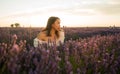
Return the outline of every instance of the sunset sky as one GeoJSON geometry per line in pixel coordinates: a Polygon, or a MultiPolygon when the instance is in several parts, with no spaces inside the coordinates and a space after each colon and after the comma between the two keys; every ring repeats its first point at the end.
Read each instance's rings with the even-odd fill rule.
{"type": "Polygon", "coordinates": [[[86,26],[90,27],[94,26],[105,27],[113,26],[114,25],[120,27],[120,0],[0,0],[0,27],[8,27],[12,24],[16,23],[20,23],[21,26],[28,27],[31,25],[33,27],[45,27],[48,19],[51,16],[58,16],[61,20],[61,26],[78,27],[86,27],[86,26]]]}

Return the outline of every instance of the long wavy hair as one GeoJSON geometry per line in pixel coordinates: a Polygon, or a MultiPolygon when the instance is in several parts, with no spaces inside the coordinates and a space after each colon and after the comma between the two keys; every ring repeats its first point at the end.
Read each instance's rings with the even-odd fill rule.
{"type": "MultiPolygon", "coordinates": [[[[57,19],[61,19],[59,17],[51,16],[52,17],[48,17],[50,18],[48,19],[46,28],[43,30],[41,31],[46,31],[47,36],[51,36],[50,31],[51,33],[52,28],[52,24],[54,24],[54,23],[57,19]]],[[[55,35],[56,35],[58,39],[59,37],[59,31],[55,31],[55,35]]]]}

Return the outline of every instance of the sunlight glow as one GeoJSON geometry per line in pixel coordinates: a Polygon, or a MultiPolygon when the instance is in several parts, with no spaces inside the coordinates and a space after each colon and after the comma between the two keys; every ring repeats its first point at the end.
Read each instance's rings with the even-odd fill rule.
{"type": "Polygon", "coordinates": [[[111,26],[113,25],[120,26],[120,19],[120,1],[116,0],[91,0],[75,0],[77,1],[69,0],[62,0],[58,1],[54,0],[49,0],[51,1],[46,3],[47,0],[42,1],[40,0],[19,0],[21,1],[15,0],[10,0],[12,1],[6,0],[1,0],[0,3],[0,10],[1,8],[0,17],[0,27],[6,27],[6,26],[10,27],[10,25],[15,23],[19,23],[22,25],[20,26],[29,27],[29,26],[36,27],[45,27],[47,23],[48,18],[51,16],[56,16],[60,18],[61,20],[61,26],[78,27],[95,26],[111,26]]]}

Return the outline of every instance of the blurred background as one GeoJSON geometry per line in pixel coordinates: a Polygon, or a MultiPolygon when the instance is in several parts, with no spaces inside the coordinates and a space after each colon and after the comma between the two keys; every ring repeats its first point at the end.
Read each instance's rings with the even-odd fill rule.
{"type": "Polygon", "coordinates": [[[58,16],[61,20],[61,26],[76,27],[108,27],[113,26],[120,27],[120,0],[48,0],[50,1],[46,0],[0,0],[0,27],[11,27],[12,25],[16,23],[20,24],[21,27],[45,27],[48,19],[51,16],[58,16]]]}

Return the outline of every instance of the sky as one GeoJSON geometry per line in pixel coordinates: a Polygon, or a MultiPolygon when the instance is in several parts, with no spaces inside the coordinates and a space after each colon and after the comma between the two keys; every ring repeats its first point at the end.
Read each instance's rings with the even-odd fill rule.
{"type": "Polygon", "coordinates": [[[115,25],[116,26],[120,27],[120,0],[0,0],[0,27],[10,27],[10,25],[16,23],[20,23],[21,27],[30,27],[28,26],[35,27],[45,27],[47,23],[48,18],[51,16],[56,16],[60,18],[61,20],[61,26],[76,27],[107,27],[115,25]]]}

